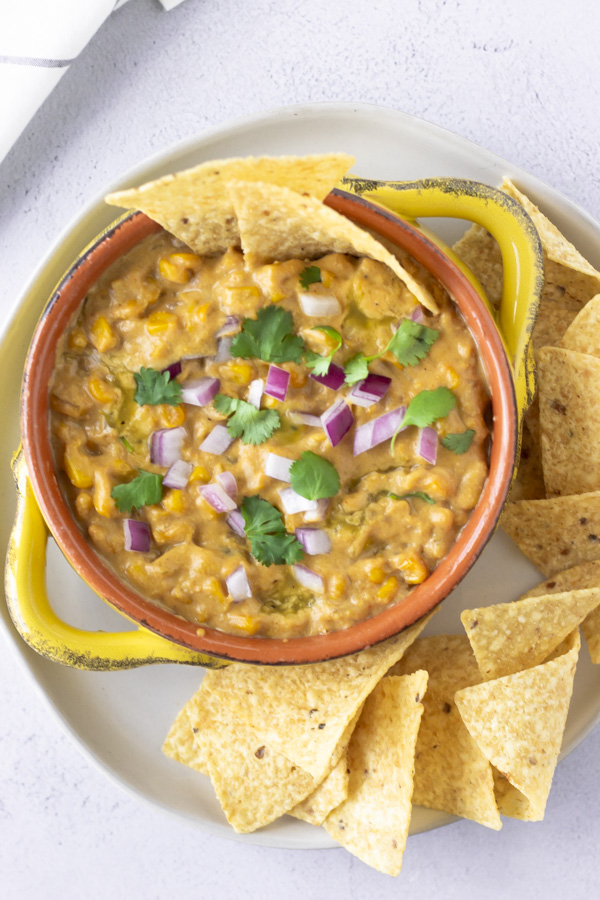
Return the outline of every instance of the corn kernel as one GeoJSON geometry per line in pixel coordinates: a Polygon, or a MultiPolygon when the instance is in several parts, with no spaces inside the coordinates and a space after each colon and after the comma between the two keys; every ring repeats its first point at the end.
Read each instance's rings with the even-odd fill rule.
{"type": "Polygon", "coordinates": [[[76,445],[68,444],[65,449],[63,464],[67,475],[72,484],[76,487],[82,489],[91,488],[94,483],[91,461],[82,454],[76,445]]]}
{"type": "Polygon", "coordinates": [[[380,564],[372,565],[368,572],[368,576],[371,581],[375,584],[382,584],[386,577],[386,572],[380,564]]]}
{"type": "Polygon", "coordinates": [[[331,288],[334,280],[334,275],[329,271],[325,269],[321,269],[321,280],[325,288],[331,288]]]}
{"type": "Polygon", "coordinates": [[[181,513],[185,511],[187,505],[185,496],[181,490],[175,489],[170,490],[163,496],[162,503],[163,508],[174,513],[181,513]]]}
{"type": "Polygon", "coordinates": [[[271,296],[270,298],[272,303],[278,303],[285,299],[285,294],[280,292],[274,292],[271,296]]]}
{"type": "Polygon", "coordinates": [[[254,372],[253,367],[246,363],[230,362],[227,367],[229,377],[235,384],[244,385],[248,384],[252,379],[254,372]]]}
{"type": "Polygon", "coordinates": [[[346,586],[346,580],[344,576],[340,574],[334,574],[329,579],[328,585],[329,589],[328,594],[334,599],[339,599],[343,596],[346,586]]]}
{"type": "Polygon", "coordinates": [[[93,397],[101,403],[106,404],[114,402],[116,398],[116,394],[113,388],[108,385],[105,381],[97,376],[92,376],[88,381],[88,390],[93,397]]]}
{"type": "Polygon", "coordinates": [[[290,383],[292,387],[296,388],[303,387],[307,383],[308,377],[306,371],[299,369],[292,369],[290,373],[290,383]]]}
{"type": "Polygon", "coordinates": [[[377,592],[378,599],[386,600],[390,599],[397,591],[399,584],[398,579],[394,576],[390,576],[382,585],[377,592]]]}
{"type": "Polygon", "coordinates": [[[90,513],[93,506],[93,501],[90,494],[82,491],[77,496],[75,502],[76,509],[80,516],[85,517],[90,513]]]}
{"type": "Polygon", "coordinates": [[[91,327],[91,339],[94,346],[99,352],[105,352],[115,347],[117,343],[117,337],[110,324],[104,316],[99,316],[94,322],[91,327]]]}
{"type": "Polygon", "coordinates": [[[193,273],[192,268],[193,264],[188,263],[181,257],[190,257],[197,260],[198,258],[190,254],[173,254],[168,257],[164,257],[159,261],[158,268],[160,275],[167,280],[177,284],[184,284],[190,281],[193,273]]]}
{"type": "Polygon", "coordinates": [[[138,562],[128,564],[127,568],[127,572],[128,576],[142,583],[146,581],[147,572],[145,564],[138,562]]]}
{"type": "Polygon", "coordinates": [[[87,338],[84,332],[81,328],[76,328],[71,332],[69,336],[68,343],[69,349],[82,349],[86,347],[87,343],[87,338]]]}
{"type": "Polygon", "coordinates": [[[205,590],[212,596],[220,602],[224,604],[229,602],[230,599],[224,589],[221,582],[217,577],[211,576],[206,581],[204,585],[205,590]]]}
{"type": "Polygon", "coordinates": [[[388,352],[384,354],[383,359],[388,362],[392,364],[400,371],[404,370],[404,365],[400,363],[393,353],[388,352]]]}
{"type": "Polygon", "coordinates": [[[190,482],[199,481],[202,483],[208,483],[210,480],[210,474],[207,469],[203,466],[195,466],[191,474],[190,478],[190,482]]]}
{"type": "Polygon", "coordinates": [[[232,625],[242,630],[251,635],[255,634],[259,627],[259,621],[256,617],[236,615],[230,615],[229,620],[232,625]]]}
{"type": "Polygon", "coordinates": [[[241,298],[243,294],[245,299],[260,299],[261,296],[259,288],[253,285],[248,285],[244,286],[240,286],[230,287],[229,290],[233,295],[241,298]]]}
{"type": "Polygon", "coordinates": [[[189,268],[193,268],[201,262],[201,257],[195,254],[184,252],[177,252],[172,254],[171,254],[169,258],[173,263],[188,267],[189,268]]]}
{"type": "Polygon", "coordinates": [[[176,427],[181,425],[185,422],[186,416],[186,412],[183,405],[160,404],[156,406],[156,410],[160,423],[165,427],[176,427]]]}
{"type": "Polygon", "coordinates": [[[206,322],[207,315],[211,305],[210,303],[205,303],[207,304],[203,304],[196,309],[196,316],[199,322],[206,322]]]}
{"type": "Polygon", "coordinates": [[[452,389],[456,388],[459,384],[460,380],[458,375],[454,368],[450,366],[446,366],[446,372],[448,387],[452,389]]]}
{"type": "Polygon", "coordinates": [[[262,402],[263,406],[270,408],[276,408],[279,403],[279,401],[272,397],[268,395],[263,395],[262,402]]]}
{"type": "Polygon", "coordinates": [[[146,321],[146,330],[152,335],[163,333],[173,326],[176,325],[178,320],[176,315],[165,311],[158,311],[151,314],[148,317],[146,321]]]}
{"type": "Polygon", "coordinates": [[[94,490],[93,499],[94,507],[100,516],[110,518],[117,515],[115,503],[111,496],[112,484],[109,477],[103,472],[97,470],[94,474],[94,490]]]}
{"type": "Polygon", "coordinates": [[[416,554],[408,554],[403,561],[399,561],[399,567],[403,574],[405,581],[409,584],[420,584],[427,578],[429,573],[427,567],[421,557],[416,554]]]}

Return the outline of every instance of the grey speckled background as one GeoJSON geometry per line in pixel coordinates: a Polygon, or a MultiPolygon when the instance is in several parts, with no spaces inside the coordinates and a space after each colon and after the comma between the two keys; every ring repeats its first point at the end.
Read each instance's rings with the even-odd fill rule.
{"type": "MultiPolygon", "coordinates": [[[[405,110],[440,124],[483,145],[539,176],[599,217],[600,71],[598,3],[581,0],[506,0],[493,4],[478,0],[346,0],[339,2],[272,0],[189,0],[169,14],[151,0],[132,0],[104,25],[0,166],[0,265],[3,309],[15,303],[31,269],[77,210],[108,181],[153,151],[231,118],[282,104],[327,100],[363,100],[405,110]]],[[[508,821],[499,835],[466,822],[411,839],[399,882],[378,875],[342,851],[290,852],[234,844],[204,835],[131,799],[93,769],[64,735],[5,648],[0,648],[0,893],[3,898],[166,898],[215,896],[221,898],[361,898],[365,896],[475,900],[479,898],[587,898],[597,895],[600,835],[600,731],[595,733],[558,768],[545,822],[527,826],[508,821]]]]}

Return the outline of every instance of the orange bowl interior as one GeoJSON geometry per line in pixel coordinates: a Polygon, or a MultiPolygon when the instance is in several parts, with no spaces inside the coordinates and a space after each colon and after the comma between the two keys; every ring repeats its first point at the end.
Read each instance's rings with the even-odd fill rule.
{"type": "Polygon", "coordinates": [[[43,313],[29,351],[24,376],[21,413],[23,442],[28,471],[38,503],[54,538],[73,567],[93,590],[121,612],[162,636],[190,648],[222,658],[264,664],[306,663],[347,655],[392,636],[424,616],[446,597],[472,566],[494,530],[510,485],[516,448],[517,424],[511,369],[498,330],[476,291],[458,268],[431,240],[405,221],[367,201],[336,190],[324,201],[337,211],[407,251],[439,280],[456,302],[474,338],[488,378],[493,417],[489,476],[477,505],[454,547],[427,579],[402,600],[377,615],[344,630],[323,635],[285,640],[235,636],[191,623],[150,602],[120,580],[92,548],[78,526],[59,487],[51,450],[48,399],[49,385],[55,361],[57,343],[90,287],[115,260],[161,227],[141,213],[135,213],[116,224],[87,249],[62,280],[43,313]]]}

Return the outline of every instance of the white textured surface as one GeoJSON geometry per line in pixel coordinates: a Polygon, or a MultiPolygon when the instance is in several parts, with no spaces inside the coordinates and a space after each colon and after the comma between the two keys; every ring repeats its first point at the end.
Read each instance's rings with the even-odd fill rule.
{"type": "MultiPolygon", "coordinates": [[[[132,0],[106,23],[82,57],[75,63],[0,168],[0,268],[3,309],[15,302],[32,268],[83,202],[125,169],[155,150],[230,118],[281,104],[326,100],[363,100],[410,111],[479,142],[562,190],[598,218],[600,214],[600,180],[598,176],[600,58],[597,51],[598,11],[593,1],[505,0],[501,3],[403,0],[345,0],[344,4],[256,0],[190,0],[167,16],[153,0],[132,0]]],[[[156,898],[214,894],[222,898],[358,898],[363,896],[421,898],[579,898],[596,896],[600,833],[600,734],[598,730],[559,766],[544,823],[526,825],[507,821],[499,835],[465,822],[411,839],[398,883],[371,871],[343,851],[294,852],[247,846],[209,837],[128,797],[91,766],[65,736],[4,646],[0,649],[0,897],[13,898],[156,898]]]]}

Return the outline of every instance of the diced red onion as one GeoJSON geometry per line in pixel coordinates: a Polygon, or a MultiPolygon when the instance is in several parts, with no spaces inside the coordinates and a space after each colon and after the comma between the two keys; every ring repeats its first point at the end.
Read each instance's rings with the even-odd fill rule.
{"type": "Polygon", "coordinates": [[[312,555],[316,555],[330,552],[332,547],[331,541],[329,535],[322,529],[300,527],[295,529],[295,535],[304,548],[307,554],[312,555]]]}
{"type": "Polygon", "coordinates": [[[162,484],[166,487],[180,490],[186,487],[193,469],[193,465],[181,459],[177,459],[171,466],[163,478],[162,484]]]}
{"type": "Polygon", "coordinates": [[[307,522],[319,522],[323,521],[327,512],[330,500],[326,498],[321,498],[317,500],[317,509],[307,511],[304,516],[304,520],[307,522]]]}
{"type": "Polygon", "coordinates": [[[233,341],[233,337],[220,337],[218,343],[217,348],[217,352],[213,360],[218,363],[224,362],[233,358],[230,351],[231,345],[233,341]]]}
{"type": "Polygon", "coordinates": [[[222,486],[219,484],[210,483],[199,487],[199,491],[212,508],[219,512],[228,512],[237,508],[236,504],[222,486]]]}
{"type": "Polygon", "coordinates": [[[367,377],[353,386],[346,399],[349,403],[366,408],[378,402],[383,398],[391,383],[391,378],[373,373],[369,373],[367,377]]]}
{"type": "Polygon", "coordinates": [[[217,331],[215,335],[217,338],[233,336],[240,331],[241,319],[237,316],[228,316],[225,321],[225,322],[217,331]]]}
{"type": "Polygon", "coordinates": [[[410,319],[418,324],[425,324],[425,319],[422,306],[418,305],[412,313],[410,319]]]}
{"type": "Polygon", "coordinates": [[[307,293],[300,293],[298,297],[301,308],[305,315],[312,317],[326,317],[339,315],[341,311],[341,307],[339,301],[332,295],[323,295],[307,293]]]}
{"type": "Polygon", "coordinates": [[[268,452],[265,462],[264,469],[265,475],[288,483],[291,481],[290,474],[290,469],[294,461],[270,452],[268,452]]]}
{"type": "Polygon", "coordinates": [[[339,390],[345,382],[345,373],[344,369],[332,363],[331,362],[327,374],[322,376],[311,374],[309,377],[321,384],[333,390],[339,390]]]}
{"type": "Polygon", "coordinates": [[[215,455],[222,455],[229,447],[233,441],[228,432],[227,428],[223,425],[217,424],[203,441],[200,445],[199,450],[215,455]]]}
{"type": "Polygon", "coordinates": [[[261,401],[264,388],[264,381],[261,379],[255,379],[250,383],[247,395],[247,402],[254,406],[255,408],[260,409],[261,401]]]}
{"type": "Polygon", "coordinates": [[[216,478],[226,492],[231,498],[235,498],[238,492],[238,485],[235,476],[229,472],[225,472],[217,474],[216,478]]]}
{"type": "Polygon", "coordinates": [[[242,537],[245,537],[245,524],[243,516],[240,510],[236,509],[226,516],[226,521],[230,528],[237,534],[242,537]]]}
{"type": "Polygon", "coordinates": [[[290,420],[296,424],[302,424],[317,427],[322,427],[320,415],[312,414],[299,411],[290,411],[288,414],[290,420]]]}
{"type": "Polygon", "coordinates": [[[280,401],[284,401],[287,393],[290,379],[290,373],[272,364],[269,367],[264,393],[280,401]]]}
{"type": "Polygon", "coordinates": [[[340,398],[330,407],[325,411],[321,417],[321,423],[332,445],[336,446],[350,429],[354,421],[354,417],[350,408],[347,404],[344,398],[340,398]]]}
{"type": "Polygon", "coordinates": [[[356,428],[354,436],[354,440],[353,455],[356,456],[364,452],[393,437],[405,416],[406,407],[400,407],[391,411],[356,428]]]}
{"type": "Polygon", "coordinates": [[[434,428],[427,426],[419,430],[419,434],[417,446],[417,451],[418,455],[431,464],[435,466],[437,459],[438,440],[437,433],[434,428]]]}
{"type": "Polygon", "coordinates": [[[234,601],[240,601],[252,596],[251,590],[246,572],[243,566],[238,566],[226,579],[226,583],[228,591],[234,601]]]}
{"type": "Polygon", "coordinates": [[[169,366],[162,370],[162,373],[169,372],[170,380],[174,380],[182,372],[182,361],[177,361],[169,366]]]}
{"type": "Polygon", "coordinates": [[[220,383],[218,379],[207,376],[182,384],[182,401],[187,404],[202,407],[207,405],[212,402],[220,387],[220,383]]]}
{"type": "Polygon", "coordinates": [[[170,466],[180,458],[183,441],[187,433],[183,425],[173,428],[160,429],[152,433],[150,439],[150,459],[152,463],[162,466],[170,466]]]}
{"type": "Polygon", "coordinates": [[[125,542],[125,549],[128,550],[145,553],[149,551],[151,546],[151,534],[149,525],[144,522],[126,518],[123,522],[123,526],[125,542]]]}
{"type": "Polygon", "coordinates": [[[293,573],[298,582],[304,587],[316,593],[324,593],[324,583],[322,577],[312,570],[304,566],[297,564],[292,566],[293,573]]]}
{"type": "Polygon", "coordinates": [[[302,512],[305,512],[317,509],[317,501],[308,499],[303,497],[297,493],[291,488],[280,489],[279,493],[285,513],[291,515],[302,512]]]}

